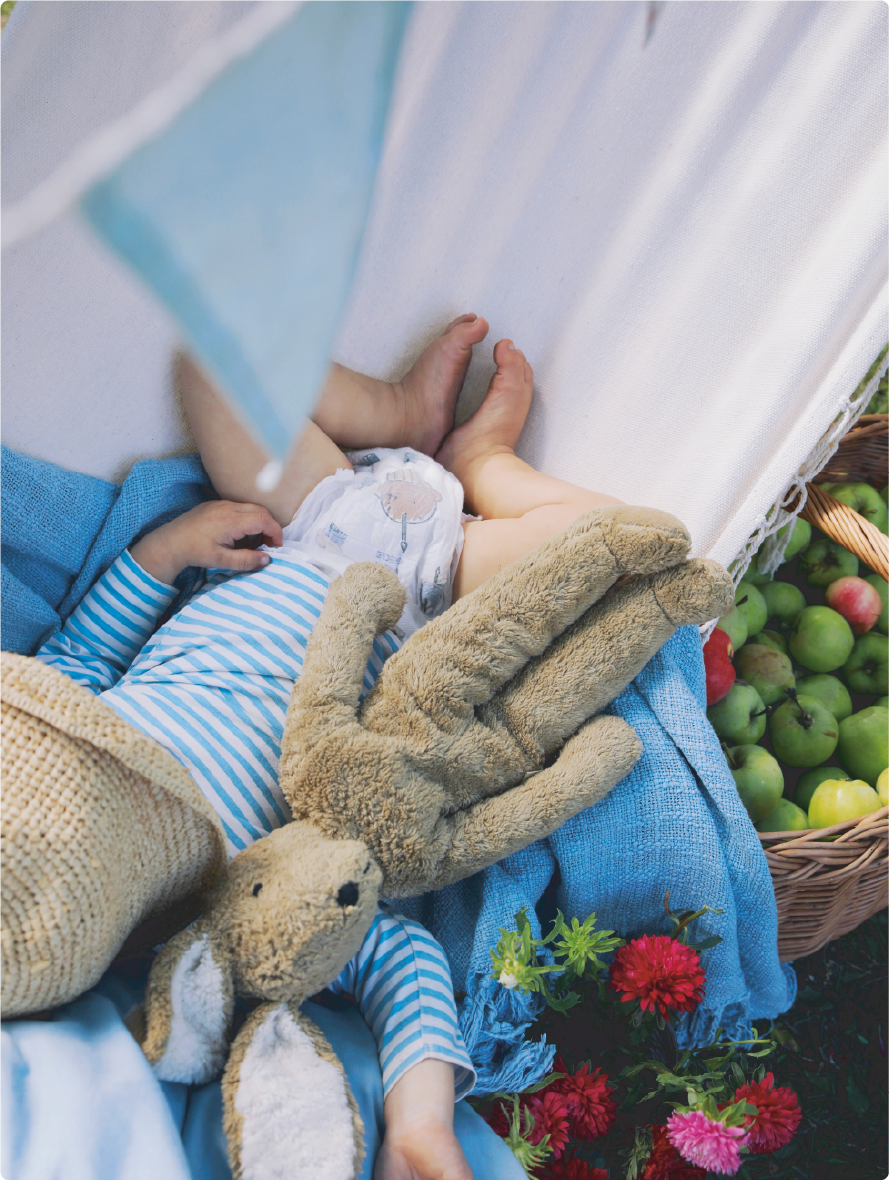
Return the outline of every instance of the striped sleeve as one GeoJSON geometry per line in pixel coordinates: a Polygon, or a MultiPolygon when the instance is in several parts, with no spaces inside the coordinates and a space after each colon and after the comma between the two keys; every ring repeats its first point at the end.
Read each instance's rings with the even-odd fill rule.
{"type": "Polygon", "coordinates": [[[160,582],[142,569],[126,550],[92,587],[62,628],[38,652],[36,658],[71,677],[74,681],[98,693],[111,688],[125,673],[154,630],[160,617],[177,595],[177,590],[160,582]]]}
{"type": "Polygon", "coordinates": [[[383,1080],[384,1097],[409,1069],[427,1058],[451,1062],[455,1068],[455,1101],[467,1096],[475,1086],[476,1074],[465,1047],[458,1022],[450,971],[442,947],[421,925],[381,907],[360,950],[330,987],[335,992],[352,994],[377,1043],[383,1080]]]}

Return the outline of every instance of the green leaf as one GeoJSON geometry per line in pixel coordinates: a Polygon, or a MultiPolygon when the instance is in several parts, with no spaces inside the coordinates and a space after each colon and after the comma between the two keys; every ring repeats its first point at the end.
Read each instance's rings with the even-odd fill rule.
{"type": "Polygon", "coordinates": [[[714,947],[723,941],[722,936],[716,935],[712,935],[697,943],[693,943],[689,944],[690,948],[698,952],[714,947]]]}
{"type": "Polygon", "coordinates": [[[566,1076],[564,1073],[556,1072],[552,1072],[546,1076],[543,1080],[524,1089],[521,1093],[526,1094],[533,1094],[543,1089],[556,1081],[560,1080],[566,1076]]]}
{"type": "Polygon", "coordinates": [[[732,1062],[731,1068],[739,1086],[746,1084],[746,1077],[742,1068],[737,1062],[732,1062]]]}
{"type": "Polygon", "coordinates": [[[870,1101],[867,1097],[859,1088],[856,1084],[851,1072],[847,1080],[846,1091],[848,1099],[853,1111],[860,1117],[866,1113],[870,1107],[870,1101]]]}

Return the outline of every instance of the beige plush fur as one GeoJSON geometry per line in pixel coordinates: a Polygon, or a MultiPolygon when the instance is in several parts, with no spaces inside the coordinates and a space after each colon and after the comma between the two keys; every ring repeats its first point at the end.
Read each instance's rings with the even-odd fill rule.
{"type": "MultiPolygon", "coordinates": [[[[225,876],[209,896],[202,918],[164,947],[152,966],[142,1018],[129,1021],[130,1028],[141,1033],[142,1049],[162,1080],[202,1083],[218,1075],[228,1058],[223,1091],[230,1160],[235,1177],[249,1179],[241,1164],[241,1117],[236,1108],[239,1072],[253,1032],[263,1022],[260,1014],[238,1035],[236,1050],[229,1058],[229,1028],[235,995],[268,1001],[258,1012],[285,1001],[297,1017],[299,1004],[332,981],[359,949],[374,919],[382,875],[363,843],[323,838],[308,825],[295,821],[253,844],[232,860],[225,876]],[[343,905],[343,886],[352,886],[347,895],[352,904],[343,905]]],[[[337,1060],[318,1030],[299,1017],[326,1060],[337,1060]]],[[[356,1146],[364,1142],[360,1116],[346,1085],[356,1146]]]]}
{"type": "Polygon", "coordinates": [[[632,730],[619,719],[595,715],[628,684],[680,624],[705,622],[728,609],[733,591],[728,574],[714,562],[686,560],[690,539],[679,520],[654,510],[622,507],[596,510],[473,593],[410,639],[386,664],[379,680],[359,709],[362,680],[374,635],[398,620],[404,593],[395,576],[380,565],[355,565],[333,584],[293,694],[284,735],[279,781],[296,818],[309,820],[325,835],[364,840],[383,870],[385,896],[409,896],[461,879],[547,835],[607,793],[633,766],[641,750],[632,730]],[[543,771],[547,757],[565,745],[555,764],[543,771]]]}
{"type": "MultiPolygon", "coordinates": [[[[130,1022],[159,1077],[196,1083],[217,1075],[228,1056],[223,1089],[230,1158],[236,1180],[281,1173],[276,1163],[252,1172],[263,1111],[271,1120],[304,1117],[308,1102],[287,1104],[288,1086],[279,1085],[274,1068],[311,1041],[321,1061],[335,1060],[322,1036],[299,1012],[299,1003],[334,979],[358,950],[372,922],[378,895],[405,896],[456,881],[550,833],[576,813],[596,802],[631,769],[642,750],[633,730],[617,717],[597,716],[681,624],[703,622],[726,611],[733,597],[729,576],[713,562],[685,561],[690,541],[680,521],[648,509],[617,508],[595,511],[463,600],[414,636],[387,662],[377,684],[359,708],[363,676],[375,635],[398,622],[405,600],[399,580],[382,565],[355,564],[332,586],[292,697],[284,735],[279,779],[295,821],[239,853],[210,896],[202,918],[164,948],[152,968],[143,1019],[130,1022]],[[266,1000],[246,1023],[229,1055],[228,1034],[235,994],[266,1000]],[[264,1102],[263,1066],[273,1091],[264,1102]],[[248,1146],[244,1110],[253,1121],[248,1146]]],[[[347,1096],[356,1147],[361,1144],[361,1119],[346,1085],[347,1096]]],[[[288,1128],[276,1126],[268,1150],[286,1153],[288,1128]]]]}
{"type": "MultiPolygon", "coordinates": [[[[260,1027],[268,1018],[275,1005],[263,1003],[251,1013],[233,1042],[222,1083],[224,1113],[223,1126],[229,1144],[234,1146],[230,1149],[229,1156],[234,1180],[250,1180],[244,1169],[240,1147],[244,1137],[244,1117],[238,1100],[242,1065],[260,1027]]],[[[317,1057],[341,1071],[340,1062],[321,1030],[301,1012],[297,1003],[292,1002],[287,1006],[289,1015],[312,1042],[317,1057]]],[[[363,1125],[354,1097],[344,1076],[342,1080],[350,1119],[350,1136],[353,1147],[351,1166],[354,1176],[359,1174],[364,1156],[363,1125]]],[[[317,1116],[327,1139],[339,1130],[331,1125],[331,1111],[325,1108],[327,1095],[321,1094],[317,1116]]],[[[263,1113],[272,1116],[287,1117],[287,1094],[276,1110],[275,1096],[269,1096],[270,1087],[266,1087],[266,1100],[272,1109],[263,1113]]],[[[318,1159],[319,1171],[325,1162],[318,1159]]]]}

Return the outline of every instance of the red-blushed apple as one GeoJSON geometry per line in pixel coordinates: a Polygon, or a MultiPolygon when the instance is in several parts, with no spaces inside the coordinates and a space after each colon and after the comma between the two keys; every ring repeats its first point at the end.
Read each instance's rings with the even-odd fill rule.
{"type": "Polygon", "coordinates": [[[882,599],[876,588],[867,581],[857,576],[847,576],[837,579],[828,586],[825,593],[825,600],[828,606],[835,610],[846,619],[855,634],[862,635],[871,629],[879,620],[882,609],[882,599]]]}
{"type": "Polygon", "coordinates": [[[704,646],[703,652],[706,680],[707,705],[709,706],[721,700],[728,694],[736,679],[736,672],[731,661],[735,649],[728,634],[717,626],[704,646]]]}

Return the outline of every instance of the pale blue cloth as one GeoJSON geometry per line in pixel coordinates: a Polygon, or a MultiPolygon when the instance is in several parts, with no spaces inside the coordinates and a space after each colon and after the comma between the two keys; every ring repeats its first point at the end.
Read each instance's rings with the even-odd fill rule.
{"type": "Polygon", "coordinates": [[[140,149],[85,196],[81,207],[96,230],[144,279],[175,317],[190,347],[233,399],[270,452],[283,460],[322,386],[336,330],[347,298],[368,211],[400,45],[411,4],[389,0],[352,2],[308,3],[248,55],[230,65],[164,133],[140,149]]]}
{"type": "MultiPolygon", "coordinates": [[[[135,1002],[141,1000],[148,963],[132,977],[122,967],[109,970],[94,990],[52,1013],[48,1020],[11,1020],[2,1025],[2,1115],[0,1172],[5,1180],[231,1180],[222,1125],[221,1085],[218,1081],[197,1087],[159,1082],[121,1019],[135,1002]]],[[[358,1180],[370,1180],[384,1130],[382,1076],[373,1035],[353,1003],[330,995],[328,1004],[306,1002],[305,1013],[319,1025],[342,1063],[364,1122],[366,1157],[358,1180]]],[[[488,1180],[523,1180],[524,1173],[507,1147],[464,1100],[455,1105],[454,1129],[476,1177],[488,1180]]]]}
{"type": "Polygon", "coordinates": [[[599,804],[574,818],[549,838],[468,879],[414,901],[399,900],[399,908],[431,930],[448,954],[455,988],[467,994],[459,1006],[464,1039],[479,1073],[476,1094],[519,1090],[541,1077],[552,1062],[554,1047],[525,1037],[528,1022],[541,1010],[541,1001],[510,992],[491,978],[490,950],[498,942],[498,927],[514,928],[514,914],[524,906],[539,937],[535,907],[556,870],[560,876],[556,902],[568,919],[596,912],[598,927],[616,929],[623,937],[671,931],[662,903],[668,888],[674,911],[706,905],[726,911],[721,915],[707,915],[695,924],[695,942],[718,933],[724,941],[701,955],[707,978],[705,999],[680,1032],[681,1044],[707,1042],[719,1026],[734,1036],[744,1034],[753,1022],[779,1015],[791,1006],[797,989],[794,971],[778,962],[776,905],[768,867],[758,838],[741,803],[714,731],[706,718],[704,670],[698,630],[682,627],[606,711],[626,719],[644,743],[644,753],[634,770],[599,804]]]}

